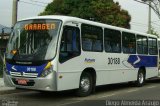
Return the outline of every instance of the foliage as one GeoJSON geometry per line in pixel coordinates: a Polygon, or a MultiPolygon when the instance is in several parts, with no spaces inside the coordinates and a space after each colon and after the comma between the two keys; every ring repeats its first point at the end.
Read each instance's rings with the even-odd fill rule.
{"type": "Polygon", "coordinates": [[[113,0],[54,0],[54,1],[47,5],[47,6],[44,11],[45,12],[40,13],[40,15],[63,15],[79,17],[81,18],[90,20],[91,19],[95,21],[112,25],[126,28],[130,28],[130,24],[129,23],[131,19],[131,17],[127,11],[122,9],[118,2],[115,3],[113,0]]]}
{"type": "MultiPolygon", "coordinates": [[[[158,37],[159,37],[159,35],[151,25],[151,30],[150,34],[155,35],[158,37]]],[[[147,33],[148,33],[148,32],[147,31],[147,33]]]]}

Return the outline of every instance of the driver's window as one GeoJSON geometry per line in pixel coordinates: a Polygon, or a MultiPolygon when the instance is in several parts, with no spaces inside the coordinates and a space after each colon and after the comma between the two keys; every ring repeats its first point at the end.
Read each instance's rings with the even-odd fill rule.
{"type": "Polygon", "coordinates": [[[60,55],[59,60],[61,63],[66,61],[70,59],[80,55],[80,33],[79,28],[69,26],[65,26],[63,32],[63,34],[61,40],[60,51],[60,55]]]}

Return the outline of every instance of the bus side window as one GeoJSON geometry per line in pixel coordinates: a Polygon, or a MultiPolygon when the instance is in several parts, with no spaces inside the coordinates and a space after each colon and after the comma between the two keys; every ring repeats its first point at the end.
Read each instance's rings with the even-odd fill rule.
{"type": "Polygon", "coordinates": [[[120,53],[121,51],[121,32],[120,31],[106,28],[104,30],[104,37],[105,51],[109,53],[120,53]]]}
{"type": "Polygon", "coordinates": [[[82,24],[81,26],[82,38],[82,48],[84,51],[97,52],[102,52],[103,50],[103,29],[100,27],[95,26],[86,24],[82,24]]]}
{"type": "Polygon", "coordinates": [[[75,27],[65,26],[63,32],[61,40],[60,51],[59,61],[62,63],[70,59],[80,55],[80,33],[79,29],[75,27]]]}
{"type": "Polygon", "coordinates": [[[149,54],[152,55],[157,55],[158,53],[157,44],[157,40],[158,39],[154,38],[149,37],[148,41],[149,47],[149,54]]]}
{"type": "Polygon", "coordinates": [[[122,41],[123,53],[130,54],[135,54],[136,52],[136,41],[135,34],[126,32],[122,32],[122,41]]]}
{"type": "Polygon", "coordinates": [[[86,38],[85,40],[84,38],[82,45],[83,43],[83,47],[86,51],[87,50],[91,51],[92,49],[92,41],[91,40],[86,38]]]}
{"type": "Polygon", "coordinates": [[[148,54],[148,41],[146,36],[138,35],[137,36],[137,53],[140,54],[148,54]]]}

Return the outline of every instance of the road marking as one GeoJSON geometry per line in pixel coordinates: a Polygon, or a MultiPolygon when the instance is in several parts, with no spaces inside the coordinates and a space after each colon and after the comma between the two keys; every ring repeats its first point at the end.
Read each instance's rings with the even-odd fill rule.
{"type": "Polygon", "coordinates": [[[104,98],[109,97],[115,95],[114,92],[113,94],[101,96],[96,98],[104,98]]]}
{"type": "Polygon", "coordinates": [[[151,87],[146,87],[150,89],[151,88],[155,88],[157,86],[149,86],[151,87]]]}
{"type": "Polygon", "coordinates": [[[128,93],[138,91],[138,89],[135,89],[127,91],[128,93]]]}
{"type": "Polygon", "coordinates": [[[57,106],[59,106],[69,105],[81,102],[85,101],[83,100],[79,101],[77,101],[65,103],[63,103],[57,106]]]}

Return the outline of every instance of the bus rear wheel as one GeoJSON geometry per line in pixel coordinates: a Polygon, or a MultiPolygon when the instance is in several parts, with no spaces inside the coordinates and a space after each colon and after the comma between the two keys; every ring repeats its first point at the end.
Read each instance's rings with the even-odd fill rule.
{"type": "Polygon", "coordinates": [[[137,75],[137,77],[136,86],[139,87],[143,86],[145,82],[145,74],[143,70],[141,69],[140,69],[137,75]]]}
{"type": "Polygon", "coordinates": [[[85,72],[83,73],[82,74],[80,80],[79,87],[76,92],[77,96],[83,97],[86,96],[90,95],[92,91],[93,87],[93,79],[90,73],[85,72]]]}

